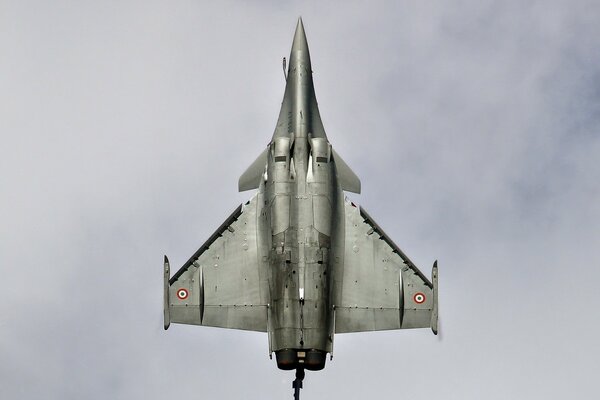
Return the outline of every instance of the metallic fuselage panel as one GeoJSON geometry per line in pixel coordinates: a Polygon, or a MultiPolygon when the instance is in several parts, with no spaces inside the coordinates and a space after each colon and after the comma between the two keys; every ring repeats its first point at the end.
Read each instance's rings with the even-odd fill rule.
{"type": "Polygon", "coordinates": [[[342,195],[341,188],[336,184],[334,165],[331,161],[330,150],[318,112],[315,116],[316,105],[309,54],[303,29],[296,32],[292,49],[282,110],[270,147],[265,185],[265,202],[262,217],[270,228],[272,241],[268,256],[271,273],[269,285],[270,299],[270,350],[275,352],[285,349],[304,349],[331,352],[333,331],[331,311],[331,238],[335,233],[332,221],[333,208],[337,206],[342,195]]]}

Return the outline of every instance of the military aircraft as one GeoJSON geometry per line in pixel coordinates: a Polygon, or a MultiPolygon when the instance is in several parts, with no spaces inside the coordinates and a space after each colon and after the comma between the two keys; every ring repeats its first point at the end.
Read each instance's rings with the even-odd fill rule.
{"type": "Polygon", "coordinates": [[[276,127],[270,143],[239,179],[239,191],[259,189],[248,202],[238,207],[213,234],[172,277],[166,255],[164,259],[164,329],[175,323],[265,332],[268,336],[269,355],[275,354],[278,368],[297,371],[293,384],[294,396],[298,399],[305,370],[316,371],[324,368],[327,354],[333,354],[334,334],[340,333],[415,328],[430,328],[437,334],[438,307],[437,294],[437,260],[433,265],[430,281],[386,234],[366,211],[345,197],[344,191],[360,193],[361,182],[328,141],[321,119],[314,91],[310,56],[302,20],[298,19],[287,70],[285,92],[276,127]]]}

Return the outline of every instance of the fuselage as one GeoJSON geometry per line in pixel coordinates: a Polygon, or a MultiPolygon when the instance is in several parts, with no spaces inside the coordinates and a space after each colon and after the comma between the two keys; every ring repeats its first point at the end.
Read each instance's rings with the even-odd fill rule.
{"type": "Polygon", "coordinates": [[[269,265],[269,292],[270,302],[269,333],[270,351],[275,352],[279,368],[286,369],[304,368],[316,370],[324,368],[326,354],[332,351],[334,328],[333,323],[331,290],[334,274],[332,261],[335,257],[337,233],[344,228],[337,225],[342,218],[335,218],[343,201],[343,192],[336,179],[335,163],[331,162],[331,147],[325,134],[319,114],[314,91],[310,58],[303,28],[300,24],[296,32],[290,58],[286,87],[280,115],[270,147],[265,178],[259,190],[263,195],[261,217],[266,231],[270,231],[271,242],[264,245],[269,265]]]}

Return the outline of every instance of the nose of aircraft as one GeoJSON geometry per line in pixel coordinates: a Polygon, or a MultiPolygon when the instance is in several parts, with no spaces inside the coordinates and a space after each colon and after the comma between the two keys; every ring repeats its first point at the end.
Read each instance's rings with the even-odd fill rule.
{"type": "Polygon", "coordinates": [[[303,64],[308,64],[310,67],[310,57],[309,52],[308,45],[303,24],[301,16],[298,21],[294,36],[291,53],[290,61],[290,65],[303,64]]]}

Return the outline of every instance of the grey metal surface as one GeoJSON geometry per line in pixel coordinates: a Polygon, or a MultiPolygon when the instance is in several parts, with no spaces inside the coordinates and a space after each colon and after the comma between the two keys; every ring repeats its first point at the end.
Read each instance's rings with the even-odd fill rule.
{"type": "Polygon", "coordinates": [[[336,166],[337,178],[341,186],[342,190],[360,194],[361,190],[361,184],[360,180],[356,175],[337,153],[336,151],[332,149],[335,162],[336,166]]]}
{"type": "Polygon", "coordinates": [[[247,330],[267,331],[267,312],[268,296],[265,290],[267,263],[258,257],[256,214],[258,194],[242,208],[238,208],[227,221],[176,274],[171,280],[167,298],[170,322],[247,330]]]}
{"type": "Polygon", "coordinates": [[[165,330],[171,322],[268,332],[269,351],[276,353],[279,368],[320,369],[325,365],[324,354],[333,352],[334,333],[429,327],[437,333],[437,263],[433,269],[431,282],[392,241],[366,212],[345,198],[344,191],[360,193],[361,181],[336,152],[328,141],[320,116],[313,85],[311,63],[303,25],[301,19],[296,29],[288,65],[284,97],[273,137],[267,148],[239,179],[239,191],[259,188],[256,194],[244,207],[239,207],[174,276],[169,279],[170,269],[165,257],[165,330]]]}
{"type": "Polygon", "coordinates": [[[266,172],[265,170],[269,148],[266,148],[248,168],[240,177],[238,183],[238,188],[240,192],[255,189],[259,187],[264,174],[266,172]]]}
{"type": "Polygon", "coordinates": [[[335,276],[335,327],[337,333],[397,329],[408,328],[425,328],[431,326],[434,299],[432,285],[415,266],[387,236],[365,211],[349,201],[345,201],[345,224],[346,228],[344,266],[335,276]]]}

